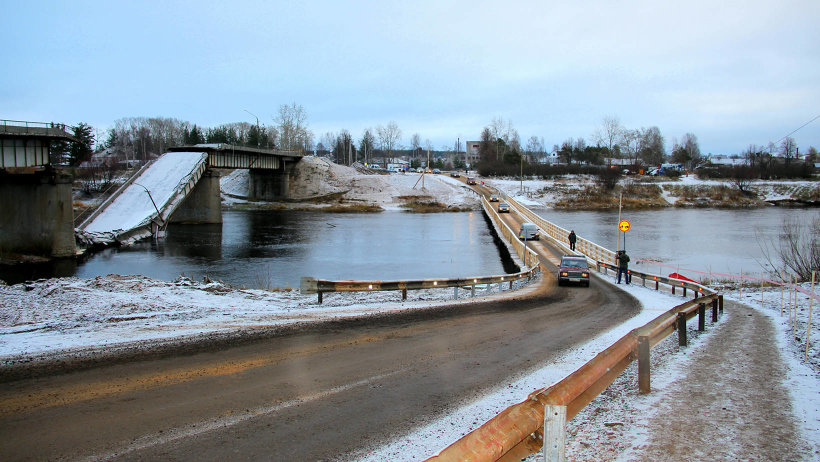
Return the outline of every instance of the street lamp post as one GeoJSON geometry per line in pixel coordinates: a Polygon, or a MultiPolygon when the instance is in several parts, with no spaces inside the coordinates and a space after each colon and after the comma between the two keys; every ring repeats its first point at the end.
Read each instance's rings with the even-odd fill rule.
{"type": "Polygon", "coordinates": [[[256,118],[257,132],[256,140],[257,142],[257,148],[261,147],[260,146],[260,139],[261,133],[260,129],[259,120],[257,116],[249,111],[245,109],[243,109],[243,110],[256,118]]]}

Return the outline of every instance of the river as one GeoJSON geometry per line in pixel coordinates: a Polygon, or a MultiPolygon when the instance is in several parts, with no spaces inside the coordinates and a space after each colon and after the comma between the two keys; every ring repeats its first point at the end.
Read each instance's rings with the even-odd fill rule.
{"type": "Polygon", "coordinates": [[[767,263],[765,248],[778,244],[783,223],[788,220],[798,220],[804,222],[820,215],[817,209],[771,207],[751,209],[711,209],[669,208],[658,210],[623,211],[620,219],[630,221],[630,230],[624,233],[618,230],[619,211],[562,211],[535,207],[531,209],[544,218],[566,229],[573,229],[578,235],[612,250],[626,249],[633,265],[640,260],[650,260],[636,269],[654,273],[667,274],[678,269],[690,269],[707,273],[740,274],[764,274],[762,265],[767,263]],[[666,265],[662,267],[652,261],[666,265]]]}
{"type": "MultiPolygon", "coordinates": [[[[112,248],[94,254],[82,262],[64,259],[46,266],[4,267],[0,277],[10,284],[43,277],[75,276],[85,278],[109,274],[138,274],[169,281],[183,275],[199,280],[205,276],[234,285],[258,288],[298,287],[302,275],[326,279],[404,279],[456,277],[499,274],[514,271],[509,262],[505,265],[481,212],[422,214],[391,212],[372,214],[340,214],[298,211],[223,210],[223,225],[170,225],[165,240],[146,240],[128,248],[112,248]]],[[[738,274],[762,273],[760,263],[765,261],[761,242],[777,242],[783,222],[789,219],[809,219],[820,214],[819,210],[770,207],[748,210],[706,209],[667,209],[623,212],[622,218],[631,222],[631,229],[625,234],[617,230],[618,212],[565,211],[532,208],[544,218],[612,250],[625,245],[635,268],[663,274],[682,268],[708,272],[738,274]],[[640,260],[648,260],[670,266],[661,268],[657,263],[635,264],[640,260]]]]}
{"type": "Polygon", "coordinates": [[[510,259],[502,263],[504,253],[495,244],[482,212],[419,214],[399,212],[386,212],[374,214],[348,214],[301,211],[223,210],[223,225],[169,225],[165,239],[142,241],[128,248],[111,248],[95,253],[84,261],[62,260],[50,265],[20,268],[0,274],[0,278],[12,283],[43,277],[72,276],[87,278],[110,274],[137,274],[170,281],[182,275],[200,280],[205,276],[234,285],[256,288],[298,287],[302,275],[324,279],[355,279],[374,280],[438,278],[501,274],[516,270],[510,259]]]}

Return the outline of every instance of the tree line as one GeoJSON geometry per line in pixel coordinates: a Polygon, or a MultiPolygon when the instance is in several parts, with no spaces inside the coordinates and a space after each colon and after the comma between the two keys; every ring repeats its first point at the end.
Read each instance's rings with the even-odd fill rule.
{"type": "MultiPolygon", "coordinates": [[[[708,158],[701,153],[697,137],[692,133],[685,133],[680,140],[673,139],[670,153],[666,153],[665,140],[659,128],[655,126],[632,129],[623,126],[616,116],[606,116],[590,137],[595,144],[588,144],[584,138],[568,138],[559,145],[555,144],[549,154],[563,166],[604,166],[616,159],[621,159],[619,163],[637,167],[650,167],[668,162],[681,165],[689,171],[707,164],[708,158]]],[[[478,171],[483,175],[549,175],[554,169],[545,166],[544,157],[548,155],[543,138],[531,136],[526,145],[522,147],[519,134],[510,121],[495,117],[481,132],[479,147],[478,171]]],[[[706,169],[703,174],[721,175],[732,178],[738,176],[762,178],[779,177],[803,177],[811,174],[811,168],[804,163],[793,163],[798,156],[795,140],[786,136],[778,145],[771,143],[766,147],[751,145],[741,155],[745,162],[743,168],[738,166],[706,169]]],[[[810,163],[817,160],[817,150],[812,146],[808,152],[810,163]]],[[[583,168],[563,167],[566,171],[581,172],[583,168]]]]}

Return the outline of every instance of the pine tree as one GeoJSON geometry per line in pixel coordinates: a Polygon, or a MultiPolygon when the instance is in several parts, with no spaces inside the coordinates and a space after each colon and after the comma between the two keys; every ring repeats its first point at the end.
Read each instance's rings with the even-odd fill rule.
{"type": "Polygon", "coordinates": [[[75,166],[79,165],[80,163],[89,159],[93,149],[94,137],[92,131],[92,127],[82,122],[80,122],[73,130],[73,134],[75,141],[70,142],[69,153],[69,159],[70,165],[75,166]]]}

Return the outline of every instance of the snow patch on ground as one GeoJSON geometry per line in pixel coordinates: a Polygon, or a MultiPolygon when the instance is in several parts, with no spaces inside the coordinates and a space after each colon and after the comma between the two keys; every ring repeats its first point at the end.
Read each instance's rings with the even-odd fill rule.
{"type": "MultiPolygon", "coordinates": [[[[322,198],[334,195],[334,199],[352,204],[378,205],[386,210],[400,210],[405,202],[405,198],[416,198],[420,200],[435,200],[449,207],[478,209],[480,205],[480,200],[476,193],[462,182],[441,174],[425,174],[423,180],[420,173],[392,173],[388,174],[376,173],[368,169],[350,167],[336,164],[324,158],[308,156],[303,158],[295,165],[290,184],[290,192],[289,199],[300,201],[322,198]]],[[[237,170],[219,180],[224,199],[223,203],[232,204],[248,197],[247,180],[249,173],[245,170],[237,170]]]]}
{"type": "MultiPolygon", "coordinates": [[[[408,300],[401,301],[401,292],[358,292],[325,294],[322,305],[318,305],[316,294],[304,295],[297,290],[286,290],[275,292],[230,287],[217,282],[195,282],[183,277],[171,283],[142,276],[108,275],[91,279],[58,278],[8,286],[0,284],[0,364],[25,361],[32,357],[144,341],[160,342],[204,334],[359,316],[437,305],[474,302],[499,295],[499,284],[478,287],[473,299],[469,290],[460,289],[455,301],[453,288],[408,291],[408,300]]],[[[513,290],[521,290],[527,279],[519,279],[513,285],[513,290]]],[[[509,293],[504,284],[502,292],[509,293]]]]}

